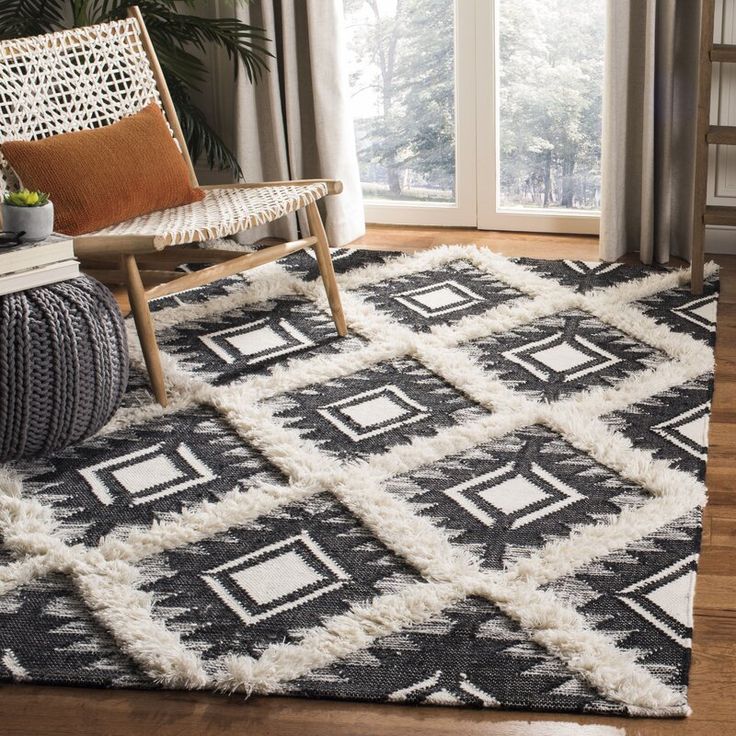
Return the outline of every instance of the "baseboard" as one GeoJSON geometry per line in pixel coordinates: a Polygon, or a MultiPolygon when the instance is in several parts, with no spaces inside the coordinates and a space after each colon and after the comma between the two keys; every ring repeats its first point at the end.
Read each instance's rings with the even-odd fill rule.
{"type": "Polygon", "coordinates": [[[721,254],[736,255],[736,228],[725,226],[708,226],[706,229],[705,252],[711,254],[721,254]]]}

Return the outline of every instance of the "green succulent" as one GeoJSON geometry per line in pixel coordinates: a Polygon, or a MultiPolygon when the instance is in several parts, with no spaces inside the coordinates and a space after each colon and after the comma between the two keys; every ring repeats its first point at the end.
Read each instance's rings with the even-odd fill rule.
{"type": "Polygon", "coordinates": [[[6,204],[19,207],[40,207],[49,203],[49,197],[47,193],[25,189],[21,189],[13,192],[7,192],[4,194],[3,201],[6,204]]]}

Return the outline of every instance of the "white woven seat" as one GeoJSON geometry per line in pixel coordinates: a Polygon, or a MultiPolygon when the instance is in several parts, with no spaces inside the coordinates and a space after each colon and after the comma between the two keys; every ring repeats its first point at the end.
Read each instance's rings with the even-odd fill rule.
{"type": "Polygon", "coordinates": [[[96,236],[118,236],[131,235],[152,237],[155,248],[159,249],[169,245],[183,244],[228,236],[277,219],[320,199],[328,194],[328,188],[324,181],[312,184],[245,188],[219,188],[206,190],[206,196],[202,201],[137,217],[89,234],[96,236]]]}
{"type": "MultiPolygon", "coordinates": [[[[202,285],[286,256],[306,247],[314,249],[338,334],[345,335],[347,329],[332,265],[329,246],[316,200],[342,191],[342,182],[326,179],[204,187],[206,197],[200,202],[143,215],[74,239],[75,254],[88,263],[84,271],[115,285],[125,283],[154,393],[159,403],[166,405],[166,387],[147,300],[202,285]],[[240,250],[185,248],[186,243],[228,236],[285,216],[304,208],[310,233],[295,241],[271,246],[246,255],[240,250]],[[204,255],[210,266],[182,275],[175,267],[191,258],[202,264],[204,255]],[[137,258],[148,265],[141,273],[137,258]]],[[[169,90],[138,7],[130,6],[127,19],[32,37],[0,42],[0,140],[30,140],[108,125],[135,113],[151,102],[160,105],[189,171],[190,184],[199,186],[169,90]]],[[[0,194],[20,182],[6,160],[0,154],[0,194]]]]}

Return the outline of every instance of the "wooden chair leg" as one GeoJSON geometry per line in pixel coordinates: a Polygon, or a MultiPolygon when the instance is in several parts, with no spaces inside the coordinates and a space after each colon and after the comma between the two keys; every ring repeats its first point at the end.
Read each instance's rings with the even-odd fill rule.
{"type": "Polygon", "coordinates": [[[317,238],[317,242],[314,247],[320,272],[334,321],[339,335],[344,337],[347,333],[347,328],[341,303],[339,291],[332,262],[329,245],[323,223],[316,203],[312,202],[306,206],[307,217],[311,235],[317,238]]]}
{"type": "Polygon", "coordinates": [[[154,396],[161,406],[167,406],[167,399],[159,352],[152,320],[139,271],[134,255],[122,255],[122,269],[125,277],[130,304],[154,396]]]}

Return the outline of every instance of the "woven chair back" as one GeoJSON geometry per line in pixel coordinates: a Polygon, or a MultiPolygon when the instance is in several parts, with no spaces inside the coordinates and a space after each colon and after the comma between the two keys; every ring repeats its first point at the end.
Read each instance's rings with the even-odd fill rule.
{"type": "MultiPolygon", "coordinates": [[[[161,102],[153,71],[144,47],[139,23],[135,17],[37,36],[0,42],[0,143],[6,140],[35,140],[62,133],[100,127],[117,121],[138,111],[152,101],[161,102]]],[[[18,184],[12,171],[0,153],[0,195],[8,188],[18,184]]]]}

